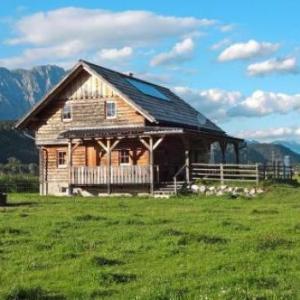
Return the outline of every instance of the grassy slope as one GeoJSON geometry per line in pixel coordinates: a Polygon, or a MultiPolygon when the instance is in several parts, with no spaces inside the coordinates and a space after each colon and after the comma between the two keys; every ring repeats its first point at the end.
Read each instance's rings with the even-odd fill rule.
{"type": "Polygon", "coordinates": [[[126,199],[66,198],[42,198],[35,195],[10,195],[10,201],[16,205],[0,210],[0,299],[13,299],[17,295],[25,295],[24,299],[34,295],[39,299],[140,299],[255,299],[295,299],[299,298],[300,274],[300,190],[289,188],[279,188],[257,200],[236,200],[209,198],[204,199],[193,197],[166,199],[130,198],[126,199]]]}

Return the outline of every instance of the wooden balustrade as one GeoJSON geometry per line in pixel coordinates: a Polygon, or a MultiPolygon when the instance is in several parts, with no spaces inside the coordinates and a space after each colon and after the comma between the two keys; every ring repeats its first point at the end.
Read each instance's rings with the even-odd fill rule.
{"type": "Polygon", "coordinates": [[[110,172],[108,172],[108,167],[106,166],[89,167],[85,166],[71,167],[71,185],[104,185],[109,183],[112,184],[150,184],[150,166],[144,166],[134,165],[132,166],[110,166],[110,172]]]}
{"type": "Polygon", "coordinates": [[[269,179],[292,179],[293,173],[293,167],[284,166],[276,167],[268,165],[252,164],[215,164],[193,163],[191,166],[191,172],[192,180],[200,179],[222,181],[220,182],[229,181],[256,182],[257,184],[260,180],[269,179]]]}

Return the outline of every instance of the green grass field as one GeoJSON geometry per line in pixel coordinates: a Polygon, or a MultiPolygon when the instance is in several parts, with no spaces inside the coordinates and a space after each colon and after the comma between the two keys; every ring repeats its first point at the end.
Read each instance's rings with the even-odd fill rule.
{"type": "Polygon", "coordinates": [[[43,197],[27,194],[9,194],[10,207],[0,208],[0,299],[201,299],[300,299],[300,189],[289,187],[274,187],[272,191],[254,200],[221,198],[204,198],[193,196],[165,199],[137,198],[67,198],[43,197]]]}

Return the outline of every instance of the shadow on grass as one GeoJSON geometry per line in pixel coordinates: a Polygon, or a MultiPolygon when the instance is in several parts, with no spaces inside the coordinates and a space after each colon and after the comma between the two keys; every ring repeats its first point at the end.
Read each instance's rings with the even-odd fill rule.
{"type": "Polygon", "coordinates": [[[39,204],[36,202],[25,201],[23,202],[9,202],[4,206],[2,207],[19,207],[26,206],[33,207],[31,206],[36,206],[39,204]]]}
{"type": "Polygon", "coordinates": [[[115,259],[111,259],[104,257],[96,256],[92,258],[92,262],[94,265],[101,266],[112,266],[119,265],[123,264],[123,262],[119,260],[115,259]]]}
{"type": "Polygon", "coordinates": [[[46,291],[39,287],[33,287],[29,288],[23,287],[16,287],[9,292],[4,299],[7,300],[65,300],[66,298],[65,296],[58,294],[54,293],[50,293],[46,291]]]}
{"type": "Polygon", "coordinates": [[[124,273],[102,273],[100,276],[100,281],[105,284],[114,284],[112,283],[119,284],[125,284],[136,280],[137,278],[138,277],[134,274],[124,273]]]}

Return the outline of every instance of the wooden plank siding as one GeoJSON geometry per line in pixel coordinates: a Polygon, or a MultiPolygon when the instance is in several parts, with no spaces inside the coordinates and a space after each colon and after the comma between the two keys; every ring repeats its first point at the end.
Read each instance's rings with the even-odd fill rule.
{"type": "Polygon", "coordinates": [[[72,128],[78,128],[117,125],[144,125],[145,121],[144,117],[134,110],[135,109],[119,96],[113,92],[110,88],[99,80],[83,71],[82,75],[72,83],[60,94],[57,97],[47,109],[42,111],[37,117],[38,121],[37,126],[36,139],[39,144],[43,141],[55,140],[59,132],[72,128]],[[116,103],[117,117],[112,119],[107,119],[105,115],[105,101],[113,101],[116,103]],[[62,111],[65,103],[70,103],[72,112],[72,120],[62,121],[62,111]]]}

